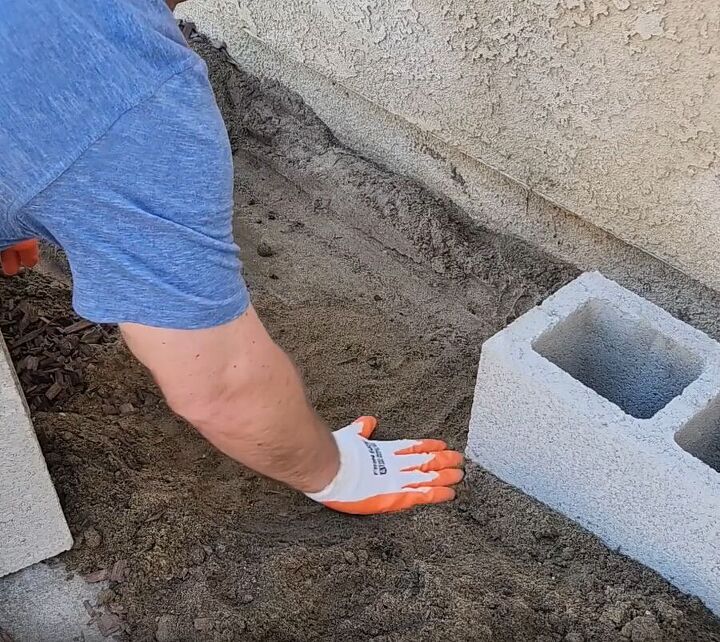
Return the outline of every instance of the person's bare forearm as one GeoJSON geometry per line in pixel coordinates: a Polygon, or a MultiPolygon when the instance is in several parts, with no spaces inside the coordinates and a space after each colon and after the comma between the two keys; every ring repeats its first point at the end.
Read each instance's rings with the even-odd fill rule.
{"type": "Polygon", "coordinates": [[[456,495],[452,487],[462,479],[462,454],[448,449],[446,442],[434,439],[407,439],[380,441],[371,439],[377,425],[375,418],[364,416],[347,426],[331,433],[309,404],[299,375],[288,356],[274,343],[251,307],[239,318],[218,327],[199,330],[170,330],[131,324],[120,325],[122,332],[131,350],[152,372],[172,409],[187,419],[217,448],[253,469],[302,491],[311,499],[337,511],[356,514],[373,514],[403,510],[419,505],[449,501],[456,495]]]}
{"type": "Polygon", "coordinates": [[[336,445],[328,428],[309,405],[298,373],[288,357],[274,344],[261,355],[251,377],[239,375],[231,368],[226,374],[222,393],[190,408],[184,416],[218,449],[262,474],[272,477],[304,492],[315,492],[326,486],[336,474],[339,464],[336,445]]]}
{"type": "Polygon", "coordinates": [[[329,430],[308,403],[301,380],[290,359],[268,336],[251,308],[242,318],[224,326],[202,331],[161,330],[127,324],[121,327],[129,347],[152,372],[172,408],[191,423],[221,451],[255,470],[304,492],[315,492],[325,487],[337,473],[339,460],[336,444],[329,430]]]}

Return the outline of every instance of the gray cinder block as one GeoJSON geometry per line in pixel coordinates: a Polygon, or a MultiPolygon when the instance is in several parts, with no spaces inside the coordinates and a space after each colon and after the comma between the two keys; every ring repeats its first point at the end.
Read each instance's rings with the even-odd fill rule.
{"type": "Polygon", "coordinates": [[[0,336],[0,577],[69,549],[72,545],[72,539],[35,434],[26,404],[4,342],[0,336]]]}
{"type": "Polygon", "coordinates": [[[720,616],[720,343],[597,273],[586,273],[483,344],[467,448],[468,458],[595,533],[608,545],[656,570],[680,589],[699,597],[720,616]]]}

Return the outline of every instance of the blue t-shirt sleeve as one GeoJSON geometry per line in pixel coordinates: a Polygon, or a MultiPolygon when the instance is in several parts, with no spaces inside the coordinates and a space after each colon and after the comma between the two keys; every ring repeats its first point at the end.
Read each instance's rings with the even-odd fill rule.
{"type": "Polygon", "coordinates": [[[233,177],[232,157],[227,134],[212,93],[204,63],[198,58],[184,71],[169,78],[153,96],[126,112],[60,177],[27,205],[24,218],[34,231],[55,241],[65,249],[71,266],[74,285],[73,304],[78,313],[92,321],[110,323],[134,322],[159,327],[191,329],[218,326],[242,314],[250,303],[232,233],[233,177]]]}

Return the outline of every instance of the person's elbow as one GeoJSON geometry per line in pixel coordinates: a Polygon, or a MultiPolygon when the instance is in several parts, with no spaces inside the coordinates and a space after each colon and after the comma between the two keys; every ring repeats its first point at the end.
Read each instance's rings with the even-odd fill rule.
{"type": "Polygon", "coordinates": [[[249,308],[246,313],[224,325],[200,330],[177,330],[157,328],[135,324],[123,324],[121,330],[130,349],[150,371],[163,393],[170,408],[206,435],[241,429],[267,411],[267,391],[281,384],[291,370],[288,358],[269,336],[253,309],[249,308]]]}
{"type": "Polygon", "coordinates": [[[232,377],[220,375],[200,381],[190,387],[186,385],[178,386],[171,383],[163,387],[162,391],[171,410],[191,424],[202,434],[214,433],[225,430],[236,430],[242,419],[237,409],[251,405],[253,384],[252,376],[244,376],[240,373],[232,377]]]}

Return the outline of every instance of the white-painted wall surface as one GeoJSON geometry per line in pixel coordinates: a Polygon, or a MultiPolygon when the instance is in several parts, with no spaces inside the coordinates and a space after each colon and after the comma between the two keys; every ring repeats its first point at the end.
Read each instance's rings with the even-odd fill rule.
{"type": "MultiPolygon", "coordinates": [[[[353,0],[190,0],[182,10],[204,30],[227,41],[234,56],[242,57],[244,39],[256,39],[281,60],[308,68],[415,129],[424,138],[473,164],[489,167],[592,224],[664,260],[720,290],[720,21],[720,4],[715,0],[353,0]]],[[[472,190],[472,177],[461,174],[455,177],[464,190],[472,190]]],[[[508,221],[505,228],[524,227],[524,221],[508,221]]],[[[509,217],[523,217],[522,210],[510,210],[509,217]]]]}

